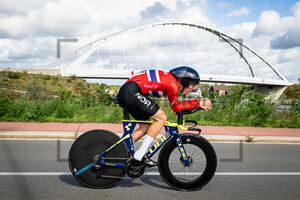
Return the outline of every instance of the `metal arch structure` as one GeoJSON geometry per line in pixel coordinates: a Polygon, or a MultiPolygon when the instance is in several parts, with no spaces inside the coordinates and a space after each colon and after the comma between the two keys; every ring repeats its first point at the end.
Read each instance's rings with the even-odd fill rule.
{"type": "MultiPolygon", "coordinates": [[[[85,45],[62,57],[51,64],[45,67],[45,69],[53,69],[58,67],[64,62],[74,56],[76,56],[83,51],[85,51],[83,55],[80,56],[68,66],[78,66],[83,62],[97,49],[100,44],[117,36],[123,33],[137,30],[142,29],[147,27],[166,26],[183,26],[192,27],[206,31],[212,34],[218,36],[222,40],[229,44],[240,56],[244,61],[248,67],[252,77],[248,77],[230,76],[222,75],[200,74],[202,82],[217,82],[221,83],[244,84],[249,84],[259,86],[273,86],[281,88],[286,87],[291,84],[286,78],[259,55],[254,51],[242,43],[238,40],[231,37],[223,33],[213,29],[206,27],[198,25],[187,23],[168,22],[166,23],[157,23],[140,26],[116,32],[100,38],[85,45]],[[237,43],[252,53],[256,56],[263,62],[278,76],[280,80],[274,79],[265,79],[257,77],[252,67],[244,56],[232,43],[233,42],[237,43]]],[[[105,73],[81,76],[77,75],[78,77],[87,78],[112,79],[127,79],[132,75],[128,72],[124,73],[120,73],[114,72],[114,74],[105,73]]]]}

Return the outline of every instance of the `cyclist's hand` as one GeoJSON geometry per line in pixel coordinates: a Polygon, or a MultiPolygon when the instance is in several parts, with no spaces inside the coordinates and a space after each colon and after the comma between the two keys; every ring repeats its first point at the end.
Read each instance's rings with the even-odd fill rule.
{"type": "Polygon", "coordinates": [[[211,109],[212,108],[212,104],[210,100],[206,98],[202,99],[200,99],[199,102],[199,104],[201,108],[207,111],[211,109]]]}

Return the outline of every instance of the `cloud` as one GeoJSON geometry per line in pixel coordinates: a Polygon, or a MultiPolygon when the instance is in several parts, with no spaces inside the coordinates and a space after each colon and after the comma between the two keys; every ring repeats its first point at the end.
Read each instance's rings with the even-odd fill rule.
{"type": "Polygon", "coordinates": [[[154,5],[148,7],[143,11],[141,12],[141,16],[144,18],[154,18],[163,16],[169,12],[170,10],[165,7],[159,2],[155,2],[154,5]]]}
{"type": "Polygon", "coordinates": [[[275,39],[270,42],[270,45],[272,49],[288,49],[296,47],[300,47],[300,30],[291,30],[282,36],[275,39]]]}
{"type": "Polygon", "coordinates": [[[235,17],[244,15],[248,15],[250,13],[250,9],[245,7],[242,7],[239,9],[231,12],[226,15],[228,17],[235,17]]]}
{"type": "MultiPolygon", "coordinates": [[[[108,34],[140,25],[165,21],[178,22],[184,22],[201,25],[220,30],[226,34],[235,38],[243,38],[245,44],[254,50],[266,60],[271,62],[290,80],[295,79],[295,73],[288,73],[291,66],[299,65],[300,48],[293,48],[293,54],[284,53],[284,57],[280,56],[290,48],[299,45],[298,41],[293,39],[300,38],[298,28],[300,15],[299,2],[293,8],[294,15],[289,17],[280,17],[280,11],[267,11],[262,13],[257,21],[246,22],[225,27],[217,27],[212,23],[215,19],[211,16],[215,15],[215,10],[208,10],[207,0],[167,0],[163,1],[153,0],[144,1],[136,0],[104,0],[100,1],[88,0],[49,0],[45,1],[35,0],[29,0],[22,4],[17,0],[2,0],[0,8],[0,67],[44,67],[56,59],[56,38],[79,38],[79,43],[68,43],[62,44],[62,56],[81,46],[108,34]]],[[[211,34],[205,35],[200,31],[198,36],[197,32],[185,34],[190,36],[184,40],[180,40],[175,43],[185,53],[189,46],[191,51],[199,45],[204,46],[200,51],[204,54],[199,59],[207,66],[206,70],[213,70],[209,59],[216,55],[221,56],[223,52],[219,54],[209,53],[207,49],[214,51],[215,46],[202,41],[212,38],[211,34]]],[[[248,15],[251,11],[246,7],[239,7],[224,1],[217,4],[217,9],[221,9],[228,14],[228,24],[235,17],[248,15]]],[[[159,41],[160,35],[168,33],[167,27],[154,36],[158,46],[173,38],[177,37],[175,29],[170,29],[168,34],[165,41],[159,41]]],[[[224,52],[228,57],[228,65],[232,71],[236,69],[229,64],[233,63],[237,66],[241,60],[238,55],[224,52]],[[238,60],[236,60],[233,56],[237,56],[238,60]]],[[[134,49],[135,42],[140,45],[138,49],[141,53],[145,49],[142,43],[151,37],[151,32],[144,37],[129,44],[134,49]]],[[[146,50],[153,58],[157,57],[164,61],[165,56],[159,53],[154,45],[146,50]]],[[[173,58],[168,65],[176,64],[177,60],[186,58],[182,56],[173,57],[171,50],[174,46],[170,46],[168,57],[173,58]]],[[[187,59],[191,62],[199,58],[192,52],[187,59]]],[[[216,45],[226,45],[217,39],[216,45]]],[[[122,58],[126,48],[122,48],[120,54],[122,58]]],[[[111,45],[108,49],[108,56],[111,56],[111,45]]],[[[119,42],[115,47],[122,46],[119,42]]],[[[148,57],[144,59],[148,62],[148,57]]]]}
{"type": "Polygon", "coordinates": [[[223,9],[229,9],[233,7],[233,5],[227,2],[219,2],[218,4],[218,8],[223,9]]]}
{"type": "MultiPolygon", "coordinates": [[[[288,49],[296,47],[300,47],[300,25],[299,27],[300,21],[300,2],[298,2],[292,9],[294,13],[294,16],[291,18],[289,18],[289,26],[285,26],[287,31],[286,33],[281,36],[278,37],[270,42],[270,45],[272,49],[288,49]]],[[[282,19],[282,23],[279,24],[282,26],[284,26],[284,19],[282,19]]]]}
{"type": "Polygon", "coordinates": [[[257,22],[257,23],[256,27],[254,31],[254,35],[259,35],[263,34],[272,35],[276,35],[281,34],[285,32],[289,29],[293,27],[294,20],[293,17],[288,17],[280,18],[280,13],[279,13],[275,11],[264,11],[260,16],[257,22]]]}
{"type": "Polygon", "coordinates": [[[155,2],[140,12],[140,15],[144,24],[147,23],[152,23],[164,21],[181,22],[191,22],[203,25],[210,25],[211,23],[209,18],[205,16],[206,2],[203,0],[179,0],[175,1],[169,1],[155,2]]]}
{"type": "MultiPolygon", "coordinates": [[[[27,0],[26,3],[20,3],[20,1],[18,0],[1,0],[1,3],[0,12],[3,16],[3,14],[10,16],[15,15],[23,15],[23,16],[27,15],[29,11],[38,9],[42,7],[45,3],[44,1],[36,0],[27,0]]],[[[51,2],[57,2],[60,0],[51,0],[51,2]]],[[[50,2],[50,0],[47,0],[47,2],[50,2]]]]}
{"type": "Polygon", "coordinates": [[[24,14],[20,15],[18,10],[16,13],[10,13],[10,15],[2,15],[0,19],[0,36],[6,38],[22,38],[30,36],[52,36],[56,37],[61,36],[67,36],[69,37],[77,33],[86,23],[90,19],[91,15],[81,8],[83,6],[77,3],[66,4],[68,3],[63,1],[58,3],[56,2],[48,2],[44,4],[37,8],[30,10],[24,10],[24,14]]]}
{"type": "MultiPolygon", "coordinates": [[[[140,23],[139,13],[146,7],[155,1],[145,3],[138,0],[132,0],[132,6],[128,6],[128,2],[120,0],[115,0],[111,3],[101,1],[77,0],[79,1],[59,0],[47,1],[29,0],[23,5],[17,0],[2,0],[0,8],[0,66],[5,67],[7,62],[15,66],[27,66],[27,62],[31,65],[38,65],[41,67],[51,63],[56,58],[56,38],[75,38],[79,39],[79,43],[83,45],[102,36],[106,35],[119,29],[124,29],[138,25],[140,23]]],[[[73,44],[64,44],[62,50],[66,49],[73,44]]]]}

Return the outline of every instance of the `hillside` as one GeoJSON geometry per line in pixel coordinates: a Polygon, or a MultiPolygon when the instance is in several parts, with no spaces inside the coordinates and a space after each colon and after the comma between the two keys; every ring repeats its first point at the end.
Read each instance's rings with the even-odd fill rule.
{"type": "Polygon", "coordinates": [[[63,91],[71,92],[73,95],[78,96],[89,93],[95,94],[106,89],[107,85],[101,85],[94,83],[88,83],[83,80],[78,78],[74,76],[68,77],[55,76],[36,74],[31,74],[15,72],[1,71],[0,74],[0,87],[2,90],[5,89],[11,93],[15,97],[13,98],[18,98],[22,94],[26,92],[30,92],[30,90],[34,90],[44,96],[54,96],[58,95],[63,91]]]}
{"type": "Polygon", "coordinates": [[[286,95],[287,99],[298,99],[299,101],[300,97],[300,84],[294,84],[290,86],[285,90],[284,95],[286,95]]]}

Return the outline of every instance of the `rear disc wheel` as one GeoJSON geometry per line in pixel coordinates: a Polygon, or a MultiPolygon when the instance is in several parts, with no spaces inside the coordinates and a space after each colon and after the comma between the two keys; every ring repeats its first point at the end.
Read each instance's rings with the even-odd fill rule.
{"type": "MultiPolygon", "coordinates": [[[[70,169],[73,175],[79,182],[88,187],[95,188],[105,188],[110,187],[119,182],[125,174],[123,168],[119,168],[112,166],[93,166],[78,175],[75,173],[87,166],[96,161],[99,156],[103,152],[118,141],[120,140],[120,137],[114,133],[106,130],[98,130],[92,130],[85,133],[76,139],[71,147],[68,160],[70,169]]],[[[125,163],[128,157],[127,149],[123,143],[121,143],[101,158],[106,162],[125,163]]]]}

